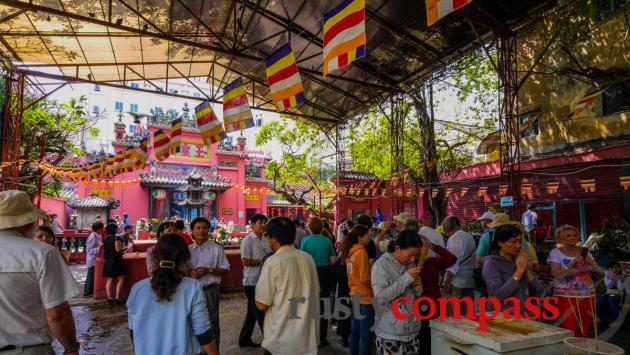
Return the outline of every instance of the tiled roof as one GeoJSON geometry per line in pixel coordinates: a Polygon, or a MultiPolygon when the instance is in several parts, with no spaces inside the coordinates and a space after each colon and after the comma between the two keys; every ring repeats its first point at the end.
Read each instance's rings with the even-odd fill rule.
{"type": "Polygon", "coordinates": [[[217,149],[216,155],[233,156],[246,157],[259,158],[264,158],[268,160],[270,160],[268,155],[264,153],[260,152],[249,151],[229,150],[221,149],[217,149]]]}
{"type": "Polygon", "coordinates": [[[282,197],[277,195],[268,195],[267,198],[267,206],[272,207],[301,207],[298,205],[292,204],[292,203],[286,200],[282,199],[282,197]]]}
{"type": "Polygon", "coordinates": [[[264,178],[248,176],[246,176],[246,181],[251,182],[262,182],[268,184],[272,184],[272,180],[264,178]]]}
{"type": "MultiPolygon", "coordinates": [[[[187,183],[187,176],[175,175],[150,175],[148,174],[144,175],[140,174],[143,180],[141,184],[144,186],[154,186],[177,187],[184,187],[187,183]]],[[[223,177],[213,178],[203,177],[202,187],[212,189],[226,190],[230,188],[230,179],[223,177]]]]}
{"type": "Polygon", "coordinates": [[[355,171],[342,171],[340,174],[341,179],[348,180],[361,180],[366,181],[381,180],[375,175],[370,173],[355,171]]]}
{"type": "Polygon", "coordinates": [[[75,191],[76,187],[67,187],[65,188],[64,188],[59,192],[59,196],[60,198],[69,199],[75,198],[77,197],[75,193],[75,191]]]}
{"type": "Polygon", "coordinates": [[[92,195],[86,198],[75,198],[67,200],[66,203],[69,207],[76,209],[81,208],[108,208],[115,209],[120,205],[119,201],[114,199],[110,200],[104,200],[96,196],[92,195]]]}

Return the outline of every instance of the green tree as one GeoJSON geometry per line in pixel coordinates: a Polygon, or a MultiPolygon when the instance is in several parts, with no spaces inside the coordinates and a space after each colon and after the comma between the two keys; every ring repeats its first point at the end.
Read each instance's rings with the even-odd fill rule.
{"type": "MultiPolygon", "coordinates": [[[[87,99],[82,95],[78,100],[74,99],[61,103],[51,100],[45,100],[37,101],[31,98],[25,98],[24,106],[28,108],[23,112],[21,127],[20,159],[26,161],[39,161],[42,157],[51,164],[56,165],[61,163],[68,157],[85,154],[77,144],[80,134],[84,132],[93,137],[98,136],[100,130],[93,125],[103,115],[89,115],[85,109],[87,99]]],[[[43,179],[42,191],[44,194],[57,196],[62,187],[62,182],[58,177],[52,176],[31,164],[23,164],[19,174],[20,188],[33,196],[37,193],[39,178],[43,179]]]]}
{"type": "Polygon", "coordinates": [[[322,163],[322,157],[332,150],[332,144],[323,132],[305,123],[295,120],[290,123],[285,116],[280,121],[271,121],[262,126],[256,137],[256,145],[260,146],[270,143],[276,144],[281,148],[282,153],[279,161],[272,161],[267,164],[265,172],[267,178],[273,181],[273,190],[291,203],[304,206],[318,214],[321,206],[323,212],[329,209],[331,205],[330,197],[323,192],[330,187],[329,181],[334,175],[334,167],[322,163]],[[297,184],[309,186],[305,189],[294,189],[297,184]],[[329,200],[324,206],[320,200],[320,192],[323,200],[329,200]]]}

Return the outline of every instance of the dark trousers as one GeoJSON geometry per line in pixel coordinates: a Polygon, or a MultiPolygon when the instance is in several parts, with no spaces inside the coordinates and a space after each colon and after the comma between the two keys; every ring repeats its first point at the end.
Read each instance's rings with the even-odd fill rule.
{"type": "MultiPolygon", "coordinates": [[[[317,271],[320,288],[320,315],[324,316],[324,299],[329,300],[331,295],[331,282],[332,277],[331,270],[330,266],[325,266],[323,267],[317,267],[317,271]]],[[[320,341],[323,341],[327,339],[328,320],[322,317],[320,320],[320,341]]]]}
{"type": "Polygon", "coordinates": [[[219,310],[219,289],[218,285],[216,286],[208,286],[204,287],[203,292],[205,297],[208,310],[211,329],[216,342],[217,351],[219,350],[220,340],[219,310]]]}
{"type": "Polygon", "coordinates": [[[262,332],[264,321],[264,312],[263,312],[256,308],[255,299],[255,286],[244,286],[244,290],[247,298],[247,313],[240,333],[239,340],[239,345],[250,343],[253,332],[257,322],[262,332]]]}
{"type": "Polygon", "coordinates": [[[372,339],[371,328],[374,323],[375,313],[373,305],[369,304],[360,304],[360,312],[363,317],[363,319],[352,317],[352,331],[350,341],[350,350],[352,355],[371,355],[372,339]]]}
{"type": "Polygon", "coordinates": [[[84,286],[84,290],[83,294],[87,296],[93,294],[94,286],[94,272],[95,268],[92,266],[93,267],[88,267],[88,270],[84,286]]]}
{"type": "MultiPolygon", "coordinates": [[[[336,281],[336,293],[337,298],[345,297],[349,297],[350,290],[348,282],[346,266],[338,262],[334,267],[334,273],[336,281]]],[[[346,319],[338,320],[337,325],[337,334],[343,342],[348,342],[351,330],[351,325],[352,321],[351,316],[346,319]]],[[[340,302],[347,307],[351,309],[352,306],[350,300],[344,300],[340,302]]],[[[333,291],[334,294],[334,288],[333,291]]]]}
{"type": "MultiPolygon", "coordinates": [[[[431,335],[430,320],[422,320],[422,325],[419,334],[420,343],[421,345],[419,355],[431,355],[431,335]]],[[[421,302],[418,306],[421,316],[426,316],[429,311],[428,307],[426,311],[422,311],[422,306],[427,303],[421,302]]],[[[440,314],[440,309],[439,305],[438,300],[434,299],[435,305],[436,315],[440,314]]]]}

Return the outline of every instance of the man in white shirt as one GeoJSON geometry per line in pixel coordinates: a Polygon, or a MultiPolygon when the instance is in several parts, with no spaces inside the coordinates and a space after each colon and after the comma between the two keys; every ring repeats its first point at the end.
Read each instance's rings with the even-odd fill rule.
{"type": "MultiPolygon", "coordinates": [[[[421,227],[417,233],[428,238],[433,244],[444,247],[444,239],[442,235],[433,228],[433,216],[430,211],[425,210],[420,214],[420,218],[421,227]]],[[[430,251],[427,257],[433,257],[437,256],[436,252],[430,251]]]]}
{"type": "Polygon", "coordinates": [[[252,233],[242,239],[240,248],[243,267],[243,286],[247,299],[247,313],[239,337],[239,345],[241,348],[246,347],[260,347],[260,344],[254,343],[251,338],[257,322],[262,332],[264,321],[264,313],[257,308],[255,302],[255,291],[256,285],[260,276],[261,268],[266,253],[265,249],[266,240],[262,240],[266,229],[267,217],[262,214],[255,214],[251,220],[251,227],[252,233]]]}
{"type": "Polygon", "coordinates": [[[536,207],[534,204],[530,204],[528,207],[527,211],[523,213],[522,218],[522,223],[524,226],[529,235],[531,236],[531,232],[533,231],[536,226],[537,222],[537,214],[535,211],[536,207]]]}
{"type": "MultiPolygon", "coordinates": [[[[446,269],[444,280],[445,297],[454,297],[458,299],[467,298],[474,304],[474,289],[475,285],[473,276],[473,272],[475,265],[475,242],[472,236],[461,229],[461,223],[455,216],[448,216],[442,223],[443,230],[448,237],[446,248],[457,257],[457,261],[450,267],[446,269]]],[[[447,308],[449,315],[453,315],[453,305],[449,301],[447,308]]],[[[462,314],[466,314],[467,307],[462,306],[462,314]]]]}
{"type": "Polygon", "coordinates": [[[37,229],[37,220],[47,217],[43,211],[34,208],[27,194],[21,191],[10,190],[0,192],[0,341],[0,354],[5,355],[28,354],[52,354],[51,341],[56,338],[65,349],[65,354],[78,354],[79,346],[76,339],[75,326],[68,300],[79,293],[79,288],[58,251],[53,246],[35,241],[31,239],[37,229]]]}
{"type": "Polygon", "coordinates": [[[216,343],[217,351],[219,350],[220,336],[219,313],[219,288],[221,281],[221,276],[229,271],[230,266],[222,246],[211,241],[208,241],[209,235],[210,222],[204,217],[196,217],[190,224],[194,243],[189,246],[191,254],[190,265],[191,268],[190,277],[198,279],[202,286],[208,309],[211,326],[216,343]]]}
{"type": "Polygon", "coordinates": [[[300,246],[303,239],[307,236],[308,236],[308,232],[305,229],[301,228],[301,223],[297,220],[295,220],[294,223],[296,227],[296,236],[294,244],[295,247],[299,249],[300,246]]]}
{"type": "Polygon", "coordinates": [[[308,355],[316,355],[318,350],[319,328],[319,285],[315,263],[310,255],[294,248],[295,226],[287,217],[277,217],[271,219],[267,224],[267,232],[270,246],[275,251],[274,255],[270,256],[263,265],[260,277],[256,286],[256,306],[261,310],[266,310],[264,325],[264,337],[262,345],[266,350],[264,354],[285,355],[299,354],[308,355]]]}

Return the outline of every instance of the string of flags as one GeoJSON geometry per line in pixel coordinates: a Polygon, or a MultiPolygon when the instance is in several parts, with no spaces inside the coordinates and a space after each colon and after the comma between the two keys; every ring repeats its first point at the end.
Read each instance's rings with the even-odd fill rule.
{"type": "MultiPolygon", "coordinates": [[[[441,186],[421,185],[425,187],[407,186],[401,183],[400,177],[393,176],[389,182],[381,181],[370,184],[365,182],[356,183],[343,187],[339,187],[335,190],[338,195],[354,197],[360,197],[413,196],[417,195],[421,197],[428,190],[433,198],[437,197],[440,191],[444,191],[445,198],[449,198],[457,190],[459,190],[459,196],[464,198],[474,187],[466,187],[454,188],[441,186]]],[[[597,191],[597,182],[595,178],[587,177],[589,178],[579,178],[577,182],[580,190],[585,193],[593,193],[597,191]]],[[[550,179],[540,183],[548,194],[557,194],[561,186],[560,179],[550,179]]],[[[520,191],[521,195],[531,195],[533,191],[534,182],[523,180],[520,184],[520,191]]],[[[621,175],[619,178],[621,188],[630,192],[630,175],[621,175]]],[[[483,197],[489,195],[491,186],[477,186],[476,197],[483,197]]],[[[507,195],[510,189],[508,184],[495,185],[498,195],[503,196],[507,195]]]]}

